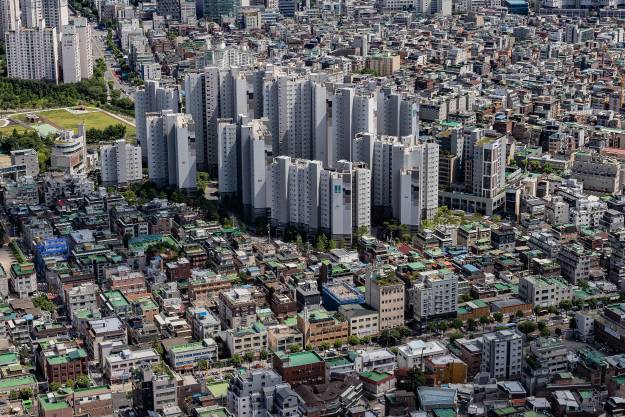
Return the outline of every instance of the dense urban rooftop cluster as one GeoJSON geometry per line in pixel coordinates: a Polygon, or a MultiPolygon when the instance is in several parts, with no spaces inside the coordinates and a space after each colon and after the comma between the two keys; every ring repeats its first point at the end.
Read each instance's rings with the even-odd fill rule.
{"type": "Polygon", "coordinates": [[[625,417],[625,14],[620,1],[518,0],[239,1],[229,0],[72,0],[0,0],[1,58],[0,109],[0,198],[0,415],[51,417],[340,417],[625,417]],[[71,100],[63,108],[45,109],[46,93],[71,100]],[[18,102],[32,104],[26,108],[8,108],[18,102]]]}

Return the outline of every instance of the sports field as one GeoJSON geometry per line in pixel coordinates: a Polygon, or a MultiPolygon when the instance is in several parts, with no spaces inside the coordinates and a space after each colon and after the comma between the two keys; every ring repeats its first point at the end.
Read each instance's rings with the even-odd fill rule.
{"type": "Polygon", "coordinates": [[[59,130],[73,130],[77,132],[79,124],[84,123],[87,129],[94,128],[102,130],[108,126],[120,124],[126,126],[126,137],[133,138],[136,133],[136,128],[123,118],[117,118],[97,108],[91,107],[83,109],[58,109],[37,111],[33,113],[40,117],[39,123],[31,123],[27,121],[27,113],[19,113],[8,116],[8,118],[22,123],[34,128],[38,125],[48,125],[59,130]]]}

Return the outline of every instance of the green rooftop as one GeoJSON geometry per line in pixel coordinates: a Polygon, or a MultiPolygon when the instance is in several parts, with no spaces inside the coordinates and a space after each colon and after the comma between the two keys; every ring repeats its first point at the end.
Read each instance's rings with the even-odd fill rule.
{"type": "Polygon", "coordinates": [[[5,353],[0,355],[0,366],[4,366],[19,362],[18,361],[18,359],[17,354],[10,352],[9,353],[5,353]]]}
{"type": "Polygon", "coordinates": [[[47,412],[48,411],[60,410],[65,409],[70,407],[69,403],[62,399],[48,398],[48,396],[44,394],[39,396],[39,402],[43,410],[47,412]]]}
{"type": "Polygon", "coordinates": [[[432,409],[432,412],[435,417],[456,417],[456,413],[454,409],[450,408],[436,408],[432,409]]]}
{"type": "Polygon", "coordinates": [[[196,408],[196,412],[199,417],[231,417],[224,407],[218,406],[210,406],[206,407],[196,408]]]}
{"type": "Polygon", "coordinates": [[[282,359],[288,360],[287,367],[293,367],[304,366],[316,363],[323,362],[323,360],[316,352],[310,351],[304,351],[300,352],[294,353],[288,355],[284,354],[279,357],[282,359]]]}
{"type": "Polygon", "coordinates": [[[120,291],[116,290],[114,291],[110,291],[104,292],[104,295],[114,308],[120,308],[125,307],[129,305],[129,303],[125,296],[120,291]]]}
{"type": "Polygon", "coordinates": [[[212,395],[216,398],[223,398],[227,396],[228,387],[228,383],[226,382],[222,382],[220,383],[215,383],[207,385],[207,388],[212,395]]]}
{"type": "Polygon", "coordinates": [[[37,383],[33,375],[29,374],[27,375],[22,375],[14,377],[6,378],[0,380],[0,389],[9,389],[26,385],[33,385],[37,383]]]}
{"type": "Polygon", "coordinates": [[[180,353],[195,350],[200,349],[204,346],[202,342],[189,342],[191,343],[187,343],[170,347],[170,350],[174,353],[180,353]]]}
{"type": "Polygon", "coordinates": [[[375,382],[380,382],[391,376],[391,374],[383,372],[371,371],[365,371],[367,372],[362,372],[360,375],[365,378],[366,378],[375,382]]]}

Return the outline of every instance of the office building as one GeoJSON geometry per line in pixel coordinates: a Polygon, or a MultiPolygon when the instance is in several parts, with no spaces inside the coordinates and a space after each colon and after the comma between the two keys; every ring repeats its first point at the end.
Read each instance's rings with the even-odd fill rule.
{"type": "Polygon", "coordinates": [[[273,367],[285,382],[289,383],[293,387],[304,384],[312,385],[323,384],[326,380],[326,363],[315,351],[305,351],[287,354],[282,352],[276,352],[273,356],[273,367]]]}
{"type": "Polygon", "coordinates": [[[197,8],[198,18],[204,18],[208,21],[219,21],[222,16],[235,16],[240,8],[241,4],[240,0],[199,0],[197,3],[197,8]]]}
{"type": "Polygon", "coordinates": [[[179,93],[177,87],[161,86],[158,81],[146,81],[143,89],[137,91],[134,96],[135,100],[135,110],[136,132],[137,143],[141,148],[143,162],[148,162],[148,153],[146,115],[148,113],[156,113],[167,110],[176,113],[179,109],[179,93]]]}
{"type": "Polygon", "coordinates": [[[521,372],[523,352],[523,336],[515,330],[500,330],[500,331],[485,334],[482,339],[482,358],[481,371],[486,372],[492,377],[501,380],[509,380],[520,376],[521,372]]]}
{"type": "Polygon", "coordinates": [[[112,144],[102,145],[100,149],[101,175],[102,184],[112,184],[120,186],[124,186],[136,181],[140,181],[143,177],[141,151],[141,147],[127,144],[125,140],[121,139],[112,144]]]}
{"type": "Polygon", "coordinates": [[[43,22],[39,22],[37,26],[32,28],[17,28],[16,30],[5,32],[4,37],[6,52],[6,60],[7,74],[10,78],[14,78],[32,80],[44,80],[58,84],[59,79],[58,62],[59,58],[58,47],[58,36],[56,30],[44,26],[43,22]]]}
{"type": "Polygon", "coordinates": [[[196,187],[196,161],[195,126],[190,116],[186,114],[164,111],[160,113],[151,113],[146,116],[146,131],[148,170],[149,179],[157,184],[175,186],[180,190],[193,191],[196,187]]]}
{"type": "Polygon", "coordinates": [[[51,149],[51,167],[55,170],[60,170],[70,174],[83,174],[87,172],[89,167],[87,159],[86,132],[85,126],[82,123],[78,128],[77,134],[70,130],[64,130],[59,132],[59,136],[54,142],[51,149]]]}
{"type": "Polygon", "coordinates": [[[365,337],[376,337],[379,333],[379,315],[378,311],[371,308],[364,304],[343,304],[338,307],[338,312],[341,318],[345,320],[348,324],[348,332],[349,336],[353,335],[360,338],[365,337]]]}
{"type": "Polygon", "coordinates": [[[253,355],[256,358],[260,357],[261,352],[266,351],[267,347],[267,333],[266,329],[262,323],[256,321],[252,326],[246,327],[231,328],[225,331],[225,342],[231,355],[238,355],[242,356],[248,353],[253,355]]]}
{"type": "Polygon", "coordinates": [[[346,341],[348,337],[348,326],[347,322],[339,320],[337,316],[332,315],[326,310],[320,307],[312,309],[305,308],[304,311],[299,313],[297,317],[297,328],[304,336],[304,345],[310,345],[316,347],[325,342],[331,344],[338,340],[342,342],[346,341]]]}

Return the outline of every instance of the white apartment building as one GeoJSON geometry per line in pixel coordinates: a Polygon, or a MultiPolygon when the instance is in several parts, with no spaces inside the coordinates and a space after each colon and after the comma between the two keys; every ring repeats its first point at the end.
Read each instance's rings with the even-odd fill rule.
{"type": "Polygon", "coordinates": [[[547,277],[529,276],[519,278],[519,296],[527,302],[535,306],[545,307],[558,306],[563,300],[570,300],[574,297],[569,283],[560,277],[547,277]]]}
{"type": "Polygon", "coordinates": [[[187,74],[185,78],[185,96],[186,112],[191,115],[196,126],[197,150],[197,161],[199,169],[205,169],[214,174],[218,174],[218,126],[219,120],[228,118],[234,121],[238,120],[239,115],[247,115],[247,81],[237,68],[231,68],[221,69],[215,66],[207,67],[201,72],[187,74]]]}
{"type": "Polygon", "coordinates": [[[59,55],[58,50],[58,38],[56,30],[50,28],[46,28],[42,20],[37,27],[29,28],[19,28],[15,30],[6,32],[4,35],[6,50],[6,57],[7,73],[10,78],[14,78],[34,80],[45,80],[56,83],[59,81],[58,64],[59,55]]]}
{"type": "Polygon", "coordinates": [[[403,369],[411,369],[415,367],[420,367],[424,366],[424,363],[427,358],[448,354],[447,348],[438,341],[429,341],[425,342],[421,340],[413,340],[404,345],[398,346],[397,363],[398,368],[403,369]]]}
{"type": "Polygon", "coordinates": [[[396,217],[401,223],[414,227],[418,227],[422,221],[433,216],[438,206],[438,144],[430,142],[420,142],[413,136],[406,136],[399,138],[392,136],[360,134],[353,143],[354,153],[354,160],[362,161],[372,167],[372,210],[380,215],[396,217]]]}
{"type": "Polygon", "coordinates": [[[350,241],[352,233],[359,227],[370,228],[370,203],[371,199],[370,194],[371,173],[369,169],[347,161],[337,161],[337,171],[322,170],[320,177],[319,201],[320,205],[320,229],[330,238],[339,240],[350,241]]]}
{"type": "Polygon", "coordinates": [[[437,270],[421,272],[420,277],[422,281],[415,285],[412,293],[413,297],[412,303],[416,317],[423,319],[427,319],[433,317],[443,316],[455,314],[458,304],[458,276],[450,272],[445,273],[437,270]]]}
{"type": "Polygon", "coordinates": [[[196,186],[196,168],[195,127],[190,115],[168,111],[164,111],[160,113],[151,113],[146,115],[146,129],[148,169],[149,179],[157,183],[173,185],[182,190],[194,190],[196,186]]]}
{"type": "Polygon", "coordinates": [[[492,333],[488,333],[483,336],[481,371],[488,372],[490,376],[502,380],[509,380],[521,375],[523,351],[523,336],[515,330],[502,330],[492,333]]]}
{"type": "Polygon", "coordinates": [[[218,187],[221,198],[238,193],[238,164],[237,141],[237,124],[230,122],[229,119],[223,119],[228,121],[221,121],[218,123],[217,136],[218,152],[217,150],[218,162],[218,187]]]}
{"type": "Polygon", "coordinates": [[[272,184],[271,205],[271,226],[283,229],[291,225],[314,235],[319,228],[319,188],[321,172],[323,169],[321,161],[293,160],[287,156],[278,156],[274,161],[271,167],[272,184]]]}
{"type": "Polygon", "coordinates": [[[332,127],[333,137],[331,142],[333,149],[334,162],[341,160],[352,160],[352,141],[358,133],[364,132],[375,133],[377,130],[377,120],[375,116],[377,109],[377,99],[374,93],[361,93],[350,87],[346,87],[337,89],[332,99],[332,127]]]}
{"type": "Polygon", "coordinates": [[[377,101],[377,133],[380,135],[394,136],[398,138],[411,135],[418,137],[418,105],[402,96],[402,94],[384,90],[378,94],[377,101]]]}
{"type": "Polygon", "coordinates": [[[126,143],[125,139],[121,139],[112,144],[102,145],[100,149],[101,175],[102,183],[107,184],[124,185],[141,180],[143,176],[142,167],[141,148],[138,146],[134,146],[126,143]]]}
{"type": "MultiPolygon", "coordinates": [[[[33,0],[37,2],[41,1],[42,7],[42,17],[45,21],[48,28],[56,28],[57,32],[60,32],[63,27],[69,23],[69,17],[68,0],[33,0]]],[[[25,2],[34,1],[32,0],[25,0],[25,2]]]]}
{"type": "Polygon", "coordinates": [[[179,93],[177,87],[173,86],[169,86],[161,87],[158,81],[146,81],[142,90],[138,90],[134,95],[135,103],[136,133],[137,143],[141,148],[143,162],[148,160],[147,132],[146,119],[146,113],[157,113],[166,110],[176,113],[179,108],[179,93]]]}
{"type": "Polygon", "coordinates": [[[271,143],[272,137],[267,125],[267,120],[254,119],[241,125],[241,136],[240,140],[241,156],[241,189],[244,212],[248,216],[253,219],[259,216],[266,216],[270,206],[271,186],[271,175],[268,182],[268,168],[271,164],[271,143]]]}
{"type": "Polygon", "coordinates": [[[75,174],[86,173],[88,169],[85,126],[80,124],[76,135],[73,131],[64,130],[59,132],[59,136],[55,141],[51,149],[51,165],[52,169],[64,171],[69,174],[75,174]]]}
{"type": "Polygon", "coordinates": [[[93,62],[91,36],[91,27],[86,18],[76,17],[71,24],[63,27],[61,38],[61,57],[64,83],[73,83],[81,81],[83,79],[89,79],[93,74],[93,62]]]}
{"type": "Polygon", "coordinates": [[[105,375],[111,383],[129,382],[132,375],[132,370],[138,368],[143,365],[151,365],[160,362],[160,357],[157,352],[150,348],[151,349],[136,350],[132,351],[127,349],[112,355],[107,355],[105,359],[104,370],[105,375]]]}
{"type": "Polygon", "coordinates": [[[18,30],[21,24],[21,17],[20,0],[0,0],[0,34],[4,34],[5,32],[18,30]]]}

